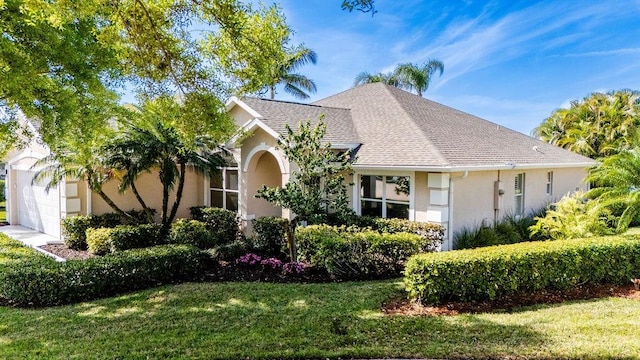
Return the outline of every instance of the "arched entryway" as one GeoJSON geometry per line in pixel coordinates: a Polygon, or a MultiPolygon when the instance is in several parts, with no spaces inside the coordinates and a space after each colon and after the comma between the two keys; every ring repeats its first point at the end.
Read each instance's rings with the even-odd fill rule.
{"type": "Polygon", "coordinates": [[[282,186],[283,180],[282,164],[278,161],[274,155],[268,151],[264,150],[255,153],[249,158],[249,162],[245,168],[245,173],[243,177],[246,182],[245,186],[246,192],[246,213],[249,218],[253,216],[257,218],[265,216],[283,216],[282,208],[274,206],[265,200],[256,198],[257,191],[265,185],[268,187],[275,187],[282,186]]]}

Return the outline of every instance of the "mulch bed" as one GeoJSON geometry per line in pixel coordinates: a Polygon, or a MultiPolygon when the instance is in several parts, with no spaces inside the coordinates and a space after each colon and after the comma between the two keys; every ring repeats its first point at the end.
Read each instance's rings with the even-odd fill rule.
{"type": "MultiPolygon", "coordinates": [[[[568,290],[544,290],[531,293],[523,293],[504,297],[491,301],[458,302],[454,301],[439,305],[426,306],[410,301],[404,297],[399,297],[385,302],[382,306],[382,311],[387,315],[420,316],[455,315],[463,313],[512,312],[518,308],[540,304],[557,304],[567,301],[584,300],[607,297],[620,297],[640,300],[640,290],[636,290],[631,282],[625,285],[580,285],[568,290]]],[[[289,282],[308,283],[316,283],[336,281],[336,279],[332,279],[324,272],[312,269],[307,269],[304,274],[283,276],[281,272],[258,271],[254,268],[249,268],[239,265],[234,262],[220,262],[215,272],[206,275],[209,281],[252,281],[285,283],[289,282]]],[[[86,259],[96,256],[86,251],[79,251],[70,249],[65,245],[45,245],[40,248],[66,259],[86,259]]]]}
{"type": "Polygon", "coordinates": [[[82,251],[74,250],[69,248],[65,245],[45,245],[40,247],[41,249],[65,259],[70,260],[82,260],[94,257],[96,256],[86,251],[82,251]]]}
{"type": "Polygon", "coordinates": [[[540,304],[558,304],[566,301],[585,300],[607,297],[620,297],[640,300],[640,290],[636,290],[631,282],[627,285],[580,285],[568,290],[544,290],[531,293],[523,293],[504,297],[491,301],[449,302],[445,304],[430,306],[426,306],[410,301],[405,298],[399,298],[393,299],[383,304],[382,311],[388,315],[419,316],[454,315],[465,313],[508,312],[512,312],[518,308],[540,304]]]}

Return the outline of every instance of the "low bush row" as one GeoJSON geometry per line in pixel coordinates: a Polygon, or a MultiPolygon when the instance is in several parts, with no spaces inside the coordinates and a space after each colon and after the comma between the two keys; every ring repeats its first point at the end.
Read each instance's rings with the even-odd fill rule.
{"type": "Polygon", "coordinates": [[[422,250],[423,240],[419,235],[407,233],[385,234],[370,230],[358,232],[344,232],[339,228],[326,225],[315,225],[302,228],[298,228],[296,234],[299,260],[326,270],[333,278],[344,279],[376,278],[400,275],[406,259],[422,250]]]}
{"type": "Polygon", "coordinates": [[[531,242],[433,254],[422,254],[411,257],[407,262],[404,281],[410,297],[425,303],[439,303],[451,300],[467,301],[493,299],[505,295],[544,289],[566,289],[583,283],[598,284],[610,283],[617,284],[628,282],[632,278],[640,277],[640,236],[617,236],[541,242],[531,242]]]}
{"type": "Polygon", "coordinates": [[[25,261],[40,260],[53,262],[53,259],[24,245],[24,244],[11,238],[5,234],[0,233],[0,273],[3,271],[4,267],[20,263],[25,261]]]}
{"type": "Polygon", "coordinates": [[[164,245],[155,247],[125,251],[105,256],[80,261],[72,260],[60,263],[52,261],[26,261],[7,267],[0,272],[0,296],[16,306],[49,306],[84,301],[164,284],[195,280],[203,276],[209,260],[209,255],[194,247],[185,245],[164,245]]]}
{"type": "Polygon", "coordinates": [[[61,221],[62,229],[62,233],[65,243],[69,248],[79,250],[86,250],[88,246],[86,239],[86,230],[92,228],[112,228],[121,225],[130,225],[143,224],[148,221],[144,212],[132,210],[126,213],[128,215],[124,217],[116,213],[110,213],[99,215],[76,216],[65,218],[61,221]]]}

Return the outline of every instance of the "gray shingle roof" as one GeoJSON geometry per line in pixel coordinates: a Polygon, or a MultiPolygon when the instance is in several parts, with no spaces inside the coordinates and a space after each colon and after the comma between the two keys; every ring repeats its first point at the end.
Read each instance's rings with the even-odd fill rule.
{"type": "Polygon", "coordinates": [[[326,139],[332,143],[360,143],[356,165],[422,168],[462,168],[507,167],[513,164],[521,166],[584,166],[593,162],[592,160],[480,118],[381,83],[373,83],[356,87],[307,105],[298,103],[248,98],[242,100],[262,116],[261,120],[278,133],[285,134],[285,123],[296,129],[298,121],[307,119],[316,120],[324,113],[327,130],[326,139]]]}
{"type": "Polygon", "coordinates": [[[324,107],[315,105],[255,98],[245,98],[241,100],[262,116],[261,120],[272,129],[280,134],[286,134],[286,123],[293,129],[297,129],[300,121],[304,121],[308,119],[315,125],[319,119],[321,114],[324,114],[324,121],[327,126],[327,132],[324,139],[333,144],[359,144],[360,142],[354,127],[349,109],[340,108],[324,107]]]}
{"type": "Polygon", "coordinates": [[[379,83],[360,86],[315,102],[316,105],[350,108],[354,124],[363,144],[358,154],[358,165],[377,165],[390,166],[471,168],[479,167],[503,166],[510,164],[533,166],[538,165],[582,165],[592,163],[590,159],[466,113],[420,97],[397,88],[379,83]]]}

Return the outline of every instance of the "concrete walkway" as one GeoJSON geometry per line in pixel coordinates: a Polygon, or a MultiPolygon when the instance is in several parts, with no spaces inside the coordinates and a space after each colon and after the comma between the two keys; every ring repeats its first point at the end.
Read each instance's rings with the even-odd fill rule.
{"type": "Polygon", "coordinates": [[[23,243],[27,246],[31,247],[49,256],[53,257],[58,261],[63,261],[65,260],[39,248],[38,246],[59,244],[63,244],[63,241],[53,236],[39,232],[38,231],[17,225],[9,225],[5,226],[0,226],[0,233],[4,233],[10,237],[23,243]]]}

